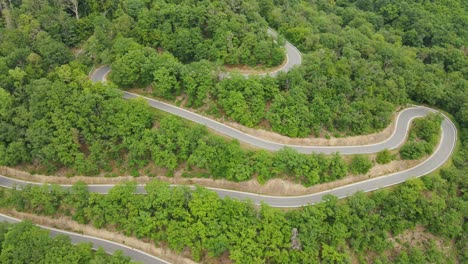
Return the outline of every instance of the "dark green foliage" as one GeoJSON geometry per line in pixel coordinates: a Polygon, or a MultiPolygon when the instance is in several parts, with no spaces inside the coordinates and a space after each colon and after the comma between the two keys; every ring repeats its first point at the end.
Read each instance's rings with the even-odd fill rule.
{"type": "Polygon", "coordinates": [[[80,62],[112,65],[113,71],[110,77],[116,84],[125,87],[152,87],[152,95],[172,100],[183,94],[189,106],[216,109],[235,121],[251,127],[260,125],[282,134],[294,137],[302,137],[326,131],[343,135],[366,134],[380,130],[389,124],[392,111],[412,100],[437,105],[451,112],[461,123],[466,123],[466,59],[461,44],[466,42],[466,16],[461,12],[460,1],[410,4],[403,0],[390,4],[366,1],[366,3],[339,1],[335,4],[300,1],[198,1],[139,1],[85,1],[79,5],[80,19],[75,19],[73,12],[61,4],[54,5],[26,3],[20,6],[13,4],[11,20],[17,25],[2,31],[0,70],[0,87],[5,89],[15,83],[24,84],[30,79],[40,78],[55,66],[70,61],[70,53],[66,48],[83,42],[83,51],[77,52],[80,62]],[[275,28],[298,47],[304,55],[302,66],[276,78],[238,79],[234,87],[225,78],[216,85],[220,64],[276,65],[283,57],[281,49],[282,37],[275,44],[266,32],[267,25],[262,16],[275,28]],[[9,78],[8,70],[17,66],[27,75],[21,78],[21,72],[13,74],[16,78],[9,78]],[[457,10],[447,15],[445,10],[457,10]]]}
{"type": "Polygon", "coordinates": [[[272,96],[278,92],[274,81],[270,78],[249,78],[246,80],[244,76],[236,75],[231,78],[227,78],[218,83],[216,87],[216,92],[219,106],[225,111],[227,115],[244,125],[251,127],[259,123],[265,116],[265,102],[272,98],[272,96]]]}
{"type": "MultiPolygon", "coordinates": [[[[14,165],[33,162],[48,173],[52,173],[64,167],[73,169],[72,174],[94,175],[104,170],[110,172],[115,165],[135,176],[139,175],[139,170],[151,164],[166,169],[169,176],[177,169],[200,170],[215,178],[223,178],[234,181],[247,181],[257,174],[259,181],[275,177],[291,177],[300,183],[309,185],[341,178],[346,174],[346,166],[338,155],[332,159],[317,155],[307,156],[288,151],[297,160],[293,162],[281,153],[273,155],[275,161],[261,159],[254,152],[242,150],[238,142],[227,142],[223,139],[209,135],[201,126],[189,127],[175,117],[164,118],[156,123],[158,129],[152,129],[155,115],[143,100],[124,100],[121,95],[112,85],[94,84],[89,82],[84,72],[87,68],[76,61],[56,68],[43,78],[28,81],[28,75],[20,68],[9,70],[10,82],[4,89],[0,89],[0,130],[0,165],[14,165]],[[294,168],[296,162],[301,165],[301,169],[294,168]]],[[[184,66],[168,53],[160,54],[141,46],[127,38],[118,38],[112,49],[112,55],[116,58],[111,78],[123,85],[145,85],[153,82],[153,94],[171,98],[176,91],[181,72],[186,72],[181,82],[194,96],[193,104],[201,105],[215,79],[210,73],[209,62],[199,62],[184,66]],[[137,78],[127,75],[130,71],[136,71],[137,78]],[[197,78],[205,74],[204,78],[197,78]]],[[[265,98],[270,98],[275,92],[275,81],[271,78],[255,79],[245,82],[244,77],[235,77],[219,83],[220,100],[236,113],[247,115],[246,122],[252,119],[260,120],[264,114],[261,104],[265,98]],[[248,110],[238,110],[230,105],[231,94],[235,92],[241,95],[247,92],[248,110]]]]}
{"type": "Polygon", "coordinates": [[[319,133],[322,128],[333,132],[338,131],[353,134],[362,134],[381,129],[389,122],[390,113],[399,105],[404,105],[409,99],[438,106],[452,113],[466,126],[468,89],[467,81],[467,58],[464,54],[463,43],[467,42],[468,19],[464,1],[422,1],[416,2],[403,0],[387,1],[275,1],[259,0],[260,12],[272,27],[276,29],[304,53],[303,65],[297,69],[300,73],[289,72],[282,88],[296,101],[298,97],[292,91],[300,91],[307,95],[306,104],[311,110],[312,120],[305,110],[300,111],[286,107],[270,108],[274,115],[269,120],[274,130],[283,134],[294,136],[310,133],[307,129],[302,129],[300,134],[291,129],[286,130],[280,122],[279,128],[274,126],[275,120],[281,120],[287,125],[286,118],[276,118],[282,115],[291,117],[298,128],[305,122],[307,128],[319,133]]]}
{"type": "MultiPolygon", "coordinates": [[[[98,14],[107,14],[106,20],[115,24],[111,31],[104,30],[110,39],[118,33],[125,37],[133,37],[138,43],[151,48],[170,52],[181,61],[185,63],[206,59],[214,62],[218,61],[227,64],[235,64],[276,66],[284,61],[284,49],[267,34],[267,25],[263,18],[258,14],[258,9],[254,2],[195,1],[133,1],[110,1],[121,7],[118,12],[110,14],[102,11],[92,11],[94,16],[98,14]]],[[[96,34],[88,41],[89,45],[104,36],[96,34]]],[[[106,47],[99,51],[105,53],[106,47]]],[[[103,4],[94,3],[99,7],[103,4]]]]}
{"type": "Polygon", "coordinates": [[[81,243],[76,245],[72,245],[69,237],[63,235],[59,235],[52,238],[48,231],[35,226],[29,222],[24,222],[15,224],[0,223],[0,262],[3,263],[88,263],[118,263],[122,264],[127,263],[135,263],[130,261],[130,257],[123,256],[121,251],[116,252],[114,256],[106,254],[101,248],[94,252],[91,244],[87,244],[81,243]]]}
{"type": "Polygon", "coordinates": [[[376,159],[377,163],[382,164],[386,164],[392,161],[394,157],[393,156],[387,149],[384,150],[378,153],[376,159]]]}
{"type": "Polygon", "coordinates": [[[355,155],[352,160],[349,168],[352,173],[356,175],[361,174],[365,174],[369,171],[372,166],[372,161],[367,157],[363,155],[355,155]]]}
{"type": "Polygon", "coordinates": [[[86,43],[85,49],[97,63],[112,63],[115,72],[111,75],[114,82],[125,87],[152,85],[153,95],[171,100],[182,95],[187,98],[188,105],[219,110],[235,121],[251,127],[260,125],[282,134],[294,137],[302,137],[326,131],[343,135],[366,134],[380,130],[389,124],[392,111],[412,100],[446,107],[461,120],[465,120],[466,82],[466,60],[462,48],[465,16],[457,10],[449,19],[442,10],[453,10],[460,3],[410,4],[400,0],[389,6],[381,3],[354,4],[347,2],[313,4],[306,1],[283,2],[259,1],[225,2],[209,1],[196,2],[129,1],[121,3],[121,11],[106,13],[107,17],[96,16],[94,34],[86,43]],[[215,78],[220,64],[276,64],[282,58],[277,45],[266,35],[266,25],[259,13],[274,27],[301,50],[304,55],[302,66],[272,81],[259,78],[255,80],[239,78],[234,89],[225,78],[218,85],[215,78]],[[177,67],[165,65],[168,69],[161,70],[151,61],[151,57],[172,53],[177,59],[177,67]],[[204,59],[217,63],[198,71],[193,68],[179,63],[197,62],[204,59]],[[137,51],[115,53],[115,46],[123,40],[130,47],[138,45],[137,51]],[[450,30],[450,38],[440,38],[440,27],[450,30]],[[406,23],[401,17],[402,12],[411,22],[406,23]],[[438,21],[444,26],[436,27],[433,21],[438,21]]]}

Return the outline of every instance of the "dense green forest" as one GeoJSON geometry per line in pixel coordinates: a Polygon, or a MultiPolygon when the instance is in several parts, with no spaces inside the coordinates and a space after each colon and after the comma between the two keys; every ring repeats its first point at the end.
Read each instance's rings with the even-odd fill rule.
{"type": "MultiPolygon", "coordinates": [[[[184,176],[223,178],[235,181],[243,181],[255,177],[262,183],[273,177],[286,177],[307,186],[343,178],[349,170],[355,174],[366,173],[372,164],[361,156],[352,160],[351,170],[338,154],[331,157],[320,155],[299,155],[288,148],[274,155],[264,151],[255,152],[242,150],[237,142],[228,143],[220,138],[211,136],[201,127],[190,128],[176,118],[162,118],[148,109],[142,101],[125,101],[114,87],[90,83],[86,78],[92,62],[111,62],[113,66],[112,77],[116,83],[124,86],[153,84],[155,95],[171,99],[183,91],[189,95],[189,103],[200,107],[210,93],[226,109],[226,113],[245,124],[254,125],[272,114],[263,110],[272,99],[271,109],[301,111],[273,118],[282,128],[297,134],[321,124],[314,121],[312,125],[298,120],[308,116],[309,107],[316,107],[317,116],[323,117],[324,104],[311,104],[304,100],[297,100],[295,89],[304,78],[300,72],[308,68],[307,63],[296,71],[274,78],[245,78],[240,75],[218,81],[211,62],[204,60],[183,64],[177,54],[159,50],[160,44],[150,45],[139,38],[122,33],[124,27],[117,23],[127,18],[136,23],[135,10],[142,9],[141,14],[170,4],[146,3],[136,9],[134,1],[124,1],[115,9],[95,10],[92,4],[79,4],[79,15],[68,9],[69,5],[39,1],[12,2],[3,4],[0,56],[0,165],[32,164],[50,174],[63,167],[69,167],[74,174],[94,175],[104,171],[110,176],[128,172],[135,176],[151,172],[147,167],[153,165],[164,169],[163,173],[170,175],[177,169],[184,169],[184,176]],[[286,94],[280,83],[291,86],[286,94]],[[249,102],[239,103],[242,98],[247,98],[249,102]]],[[[238,16],[258,17],[253,15],[256,5],[238,10],[238,16]]],[[[386,119],[377,115],[369,119],[359,115],[350,119],[363,123],[373,118],[386,119]]],[[[343,116],[338,110],[333,112],[338,115],[334,122],[343,116]]],[[[225,4],[221,4],[220,10],[227,12],[225,4]]],[[[330,93],[329,99],[340,98],[330,93]]],[[[339,102],[340,107],[351,104],[339,102]]],[[[378,106],[386,105],[376,101],[378,106]]]]}
{"type": "Polygon", "coordinates": [[[68,191],[56,186],[28,187],[18,190],[2,189],[0,193],[1,206],[27,212],[49,216],[68,215],[80,223],[88,223],[100,228],[119,231],[129,236],[135,236],[140,239],[153,241],[158,245],[164,245],[197,261],[212,263],[228,258],[237,263],[327,263],[348,263],[354,261],[375,263],[465,263],[467,259],[466,201],[467,167],[459,164],[424,177],[412,180],[392,190],[379,191],[371,195],[358,193],[342,202],[331,196],[327,196],[322,203],[286,212],[264,205],[257,207],[247,202],[242,202],[226,198],[222,199],[214,192],[201,188],[192,191],[183,187],[170,188],[168,184],[156,181],[146,184],[147,195],[134,195],[136,184],[131,182],[118,185],[106,195],[89,193],[85,184],[76,184],[68,191]],[[415,237],[404,238],[412,232],[416,233],[415,237]]]}
{"type": "MultiPolygon", "coordinates": [[[[112,177],[114,168],[122,169],[121,173],[129,172],[136,177],[140,174],[138,170],[147,167],[150,163],[165,169],[166,174],[171,175],[176,169],[183,168],[189,176],[198,176],[228,179],[234,181],[242,181],[250,179],[256,174],[258,181],[263,182],[273,177],[288,175],[293,179],[306,185],[335,180],[344,177],[347,173],[347,165],[339,154],[328,157],[316,154],[312,155],[299,154],[291,149],[285,149],[275,154],[264,151],[249,151],[242,149],[238,141],[227,141],[221,137],[210,135],[203,126],[187,126],[177,117],[166,117],[156,120],[160,116],[153,113],[143,100],[125,100],[117,89],[88,81],[81,63],[72,63],[58,67],[45,78],[37,79],[25,84],[23,77],[9,89],[0,89],[1,104],[0,109],[0,164],[9,166],[32,163],[48,173],[52,173],[63,167],[71,168],[74,174],[93,175],[105,171],[112,177]]],[[[9,71],[10,76],[17,74],[24,77],[26,73],[22,70],[18,68],[9,71]]]]}
{"type": "MultiPolygon", "coordinates": [[[[130,87],[151,87],[153,95],[171,100],[180,95],[184,96],[187,106],[205,108],[207,113],[217,116],[226,116],[246,126],[269,128],[279,133],[294,137],[328,134],[334,135],[363,134],[374,132],[388,125],[391,114],[399,107],[411,102],[424,103],[441,107],[456,115],[460,121],[467,123],[466,113],[468,62],[464,44],[468,43],[468,20],[466,6],[460,1],[445,1],[414,3],[402,1],[296,1],[281,1],[263,0],[251,5],[275,28],[298,47],[304,54],[303,65],[277,78],[263,77],[246,79],[242,76],[220,79],[216,73],[217,68],[207,62],[198,62],[194,65],[182,65],[179,60],[173,60],[161,70],[156,66],[144,69],[132,63],[138,57],[139,65],[159,65],[151,62],[157,56],[155,50],[147,51],[147,58],[131,49],[140,47],[136,36],[128,35],[127,39],[116,38],[114,43],[119,45],[110,49],[109,53],[115,55],[112,65],[114,72],[110,77],[119,85],[130,87]],[[126,43],[126,51],[120,48],[120,42],[126,43]]],[[[245,4],[256,1],[241,1],[245,4]]]]}
{"type": "Polygon", "coordinates": [[[91,243],[82,243],[75,245],[71,244],[69,236],[61,235],[53,237],[50,236],[48,231],[35,226],[29,222],[22,222],[17,224],[0,223],[0,262],[5,264],[14,263],[61,263],[100,264],[104,263],[117,264],[136,263],[131,261],[129,257],[123,256],[121,251],[117,251],[113,256],[109,255],[100,247],[97,251],[93,251],[91,243]]]}

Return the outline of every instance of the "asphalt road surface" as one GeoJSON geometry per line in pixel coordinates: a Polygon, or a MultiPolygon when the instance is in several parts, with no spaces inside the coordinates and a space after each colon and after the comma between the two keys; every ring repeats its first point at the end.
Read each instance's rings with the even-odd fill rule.
{"type": "MultiPolygon", "coordinates": [[[[165,264],[170,263],[161,259],[141,251],[121,244],[106,240],[76,233],[61,230],[44,226],[37,225],[42,228],[50,231],[51,236],[55,236],[60,234],[64,235],[69,236],[73,244],[84,243],[89,243],[89,242],[93,244],[93,249],[103,248],[107,253],[112,254],[116,251],[120,250],[127,256],[131,257],[133,261],[144,263],[165,264]]],[[[5,221],[11,223],[17,223],[21,221],[21,220],[2,214],[0,214],[0,222],[5,221]]]]}
{"type": "MultiPolygon", "coordinates": [[[[302,61],[302,55],[300,51],[288,41],[287,40],[285,44],[286,56],[286,62],[281,68],[274,71],[268,72],[270,73],[260,74],[262,75],[266,75],[275,76],[280,72],[286,72],[293,68],[294,66],[301,65],[302,61]]],[[[268,33],[275,38],[277,38],[277,32],[270,28],[269,27],[268,32],[268,33]]]]}

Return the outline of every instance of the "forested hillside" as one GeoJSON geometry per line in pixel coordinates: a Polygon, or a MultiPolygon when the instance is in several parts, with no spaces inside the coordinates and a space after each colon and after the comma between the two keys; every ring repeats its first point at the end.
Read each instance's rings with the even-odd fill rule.
{"type": "MultiPolygon", "coordinates": [[[[347,169],[341,158],[317,156],[303,157],[285,149],[272,160],[267,153],[244,152],[237,143],[227,144],[218,138],[213,138],[200,128],[197,133],[184,132],[170,119],[158,120],[141,101],[125,102],[112,86],[93,85],[87,79],[87,73],[96,63],[111,63],[113,70],[110,77],[116,84],[126,87],[150,87],[155,96],[173,99],[181,94],[185,96],[187,105],[206,108],[212,114],[225,114],[244,125],[255,126],[262,123],[281,133],[291,136],[304,136],[326,132],[356,134],[369,133],[387,126],[391,114],[397,107],[413,100],[439,106],[456,116],[462,127],[466,127],[467,85],[467,59],[464,53],[466,14],[464,7],[455,3],[419,4],[406,8],[404,1],[390,5],[379,3],[317,2],[227,1],[178,2],[133,0],[109,2],[101,6],[92,1],[81,2],[75,7],[72,1],[57,2],[39,1],[3,1],[0,53],[0,89],[1,105],[0,164],[11,165],[30,163],[43,166],[49,173],[66,166],[81,174],[96,174],[103,170],[111,172],[114,167],[121,167],[135,175],[151,161],[171,173],[181,164],[200,169],[211,176],[241,181],[258,174],[260,181],[282,174],[288,174],[307,185],[334,180],[346,176],[347,169]],[[259,45],[267,40],[275,51],[279,47],[266,33],[267,25],[263,18],[304,52],[304,65],[275,78],[233,76],[219,79],[215,64],[237,54],[257,53],[254,46],[241,46],[253,42],[259,45]],[[199,33],[203,48],[196,50],[216,49],[223,45],[231,46],[231,38],[221,34],[232,34],[240,46],[220,52],[209,51],[215,58],[198,55],[172,42],[182,40],[173,34],[199,33]],[[431,19],[435,16],[453,37],[444,40],[431,19]],[[410,39],[413,32],[423,32],[422,28],[429,28],[420,42],[410,39]],[[401,17],[421,23],[421,27],[405,24],[401,17]],[[219,163],[207,162],[209,156],[224,157],[219,163]],[[448,17],[443,13],[452,7],[457,11],[448,17]],[[417,19],[430,11],[430,19],[417,19]],[[178,54],[179,47],[189,53],[178,54]],[[390,8],[394,17],[390,19],[390,8]]],[[[423,153],[429,153],[428,148],[412,147],[423,153]]]]}
{"type": "MultiPolygon", "coordinates": [[[[353,261],[384,263],[463,263],[467,261],[466,198],[468,137],[467,6],[463,1],[329,1],[273,0],[188,1],[114,0],[94,1],[0,0],[0,166],[30,166],[52,174],[61,168],[72,174],[96,175],[103,172],[112,177],[116,172],[138,176],[151,163],[169,175],[182,166],[187,175],[242,181],[254,177],[263,182],[273,177],[284,176],[307,185],[341,179],[349,170],[359,174],[370,165],[364,156],[356,156],[349,166],[339,155],[301,155],[288,148],[276,153],[245,150],[236,142],[212,135],[201,126],[189,126],[176,117],[165,117],[152,111],[140,100],[124,100],[117,88],[144,88],[154,96],[174,100],[216,116],[226,116],[246,126],[269,128],[287,136],[367,134],[389,125],[391,115],[398,107],[412,102],[429,104],[449,112],[459,124],[460,144],[452,162],[440,171],[391,190],[380,191],[371,196],[358,194],[342,202],[330,196],[321,204],[284,212],[265,206],[258,207],[226,198],[222,199],[204,189],[169,188],[166,184],[155,182],[147,186],[148,196],[133,195],[134,184],[119,185],[107,196],[91,194],[80,184],[69,193],[56,187],[33,187],[22,190],[0,190],[1,206],[46,215],[69,215],[78,221],[148,239],[198,260],[246,263],[296,263],[301,262],[345,263],[353,261]],[[276,66],[284,60],[281,36],[276,42],[266,33],[269,25],[303,51],[303,65],[276,77],[245,77],[231,74],[229,78],[219,78],[222,65],[276,66]],[[92,84],[88,79],[89,70],[100,64],[110,64],[112,85],[92,84]]],[[[410,140],[400,151],[402,157],[413,158],[427,154],[439,132],[434,122],[417,121],[410,140]]],[[[377,161],[385,164],[392,157],[383,151],[377,161]]],[[[89,253],[90,257],[100,258],[103,252],[89,253]]],[[[49,240],[49,247],[58,247],[56,240],[49,240]]],[[[9,252],[3,249],[0,258],[9,252]]]]}
{"type": "MultiPolygon", "coordinates": [[[[334,129],[356,133],[366,133],[382,127],[387,123],[388,114],[397,106],[412,101],[437,105],[453,113],[466,127],[467,121],[467,106],[468,96],[466,43],[468,43],[468,28],[467,5],[462,1],[373,1],[369,0],[349,1],[279,1],[263,0],[259,1],[261,12],[268,22],[307,55],[303,65],[296,74],[290,73],[291,83],[297,84],[281,94],[285,97],[295,96],[302,100],[294,100],[301,106],[308,105],[311,118],[302,120],[306,122],[302,135],[306,134],[309,127],[334,129]]],[[[279,125],[277,130],[285,129],[279,125]]],[[[276,122],[272,122],[273,130],[276,122]]],[[[303,117],[308,115],[297,115],[303,117]]]]}
{"type": "MultiPolygon", "coordinates": [[[[260,126],[288,136],[297,137],[327,133],[334,135],[371,133],[388,125],[390,115],[399,106],[414,102],[439,106],[455,114],[466,123],[467,79],[467,61],[465,44],[468,40],[466,6],[460,1],[429,3],[408,3],[404,1],[389,2],[383,1],[313,1],[266,1],[258,1],[259,12],[267,19],[270,26],[275,28],[298,47],[304,55],[303,65],[297,69],[273,79],[269,78],[250,78],[246,80],[241,76],[218,80],[210,72],[208,63],[200,70],[195,67],[186,68],[176,61],[166,70],[161,70],[141,72],[131,66],[131,51],[117,56],[117,60],[112,64],[114,71],[113,80],[120,85],[145,87],[151,84],[153,96],[171,99],[181,95],[186,96],[188,106],[205,106],[211,115],[225,115],[246,126],[260,126]],[[171,83],[172,90],[162,83],[171,83]],[[199,81],[194,81],[201,75],[205,76],[199,81]]],[[[135,36],[127,35],[135,40],[124,40],[129,44],[137,41],[135,36]]],[[[148,64],[150,60],[142,60],[141,64],[148,64]]]]}
{"type": "Polygon", "coordinates": [[[234,65],[243,64],[254,66],[260,64],[268,66],[274,66],[280,64],[284,58],[284,50],[267,33],[267,24],[258,12],[258,7],[251,1],[172,1],[131,0],[127,1],[112,1],[113,7],[108,8],[95,1],[82,1],[85,3],[79,5],[79,10],[94,22],[95,34],[89,42],[86,50],[106,63],[112,60],[108,53],[113,42],[119,37],[130,38],[145,46],[156,49],[160,52],[167,51],[171,53],[181,61],[185,63],[206,59],[215,62],[234,65]],[[101,22],[95,23],[97,14],[106,16],[97,19],[101,22]]]}

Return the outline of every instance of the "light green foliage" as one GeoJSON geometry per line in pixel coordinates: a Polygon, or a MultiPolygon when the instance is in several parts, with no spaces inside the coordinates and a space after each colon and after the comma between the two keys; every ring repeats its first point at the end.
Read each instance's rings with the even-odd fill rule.
{"type": "Polygon", "coordinates": [[[182,73],[181,72],[182,84],[184,89],[188,95],[189,99],[188,106],[201,107],[208,95],[215,86],[215,75],[212,70],[213,65],[209,61],[203,60],[204,61],[194,62],[187,65],[181,69],[182,73]]]}
{"type": "Polygon", "coordinates": [[[376,159],[377,163],[382,164],[386,164],[391,162],[393,158],[393,155],[386,149],[378,153],[376,159]]]}
{"type": "Polygon", "coordinates": [[[0,88],[0,118],[3,118],[1,120],[8,118],[11,112],[11,108],[13,105],[12,98],[10,94],[6,91],[4,89],[0,88]]]}
{"type": "Polygon", "coordinates": [[[363,155],[355,155],[353,158],[349,167],[351,172],[356,175],[361,174],[365,174],[369,171],[372,166],[372,161],[367,157],[363,155]]]}
{"type": "Polygon", "coordinates": [[[22,222],[17,224],[12,224],[0,223],[0,262],[5,263],[99,263],[121,263],[119,264],[131,263],[130,258],[123,255],[121,251],[117,251],[114,256],[106,254],[100,247],[95,254],[90,244],[81,243],[77,245],[72,244],[69,237],[62,235],[51,237],[48,231],[35,226],[29,222],[22,222]]]}
{"type": "Polygon", "coordinates": [[[415,120],[414,123],[413,130],[415,134],[418,138],[427,142],[433,145],[437,144],[439,137],[441,128],[440,128],[443,117],[440,115],[434,114],[430,114],[424,118],[415,120]]]}
{"type": "Polygon", "coordinates": [[[174,93],[175,95],[179,89],[179,84],[176,78],[176,73],[172,72],[171,70],[164,67],[165,68],[160,68],[156,70],[153,74],[154,80],[152,84],[153,88],[153,95],[165,98],[172,99],[174,93]]]}
{"type": "Polygon", "coordinates": [[[219,82],[216,88],[216,92],[219,104],[226,113],[230,117],[244,125],[251,127],[258,124],[265,116],[265,101],[278,91],[272,91],[269,89],[278,89],[275,87],[272,88],[271,82],[275,82],[273,80],[260,78],[251,78],[245,79],[245,77],[241,75],[234,75],[219,82]]]}
{"type": "Polygon", "coordinates": [[[412,141],[414,142],[409,142],[402,146],[400,150],[400,154],[402,159],[407,160],[412,160],[419,159],[433,152],[433,147],[430,143],[423,141],[416,142],[412,141]]]}

